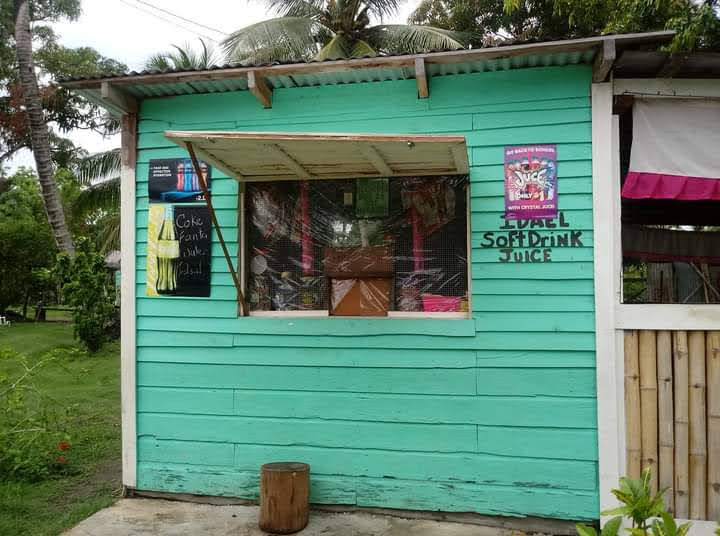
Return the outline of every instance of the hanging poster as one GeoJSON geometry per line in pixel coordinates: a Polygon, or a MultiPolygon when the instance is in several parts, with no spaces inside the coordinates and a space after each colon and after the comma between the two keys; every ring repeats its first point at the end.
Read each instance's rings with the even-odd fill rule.
{"type": "Polygon", "coordinates": [[[211,232],[209,209],[203,206],[188,206],[165,204],[156,204],[149,206],[146,278],[146,295],[151,296],[164,295],[206,297],[210,296],[211,232]]]}
{"type": "MultiPolygon", "coordinates": [[[[174,159],[154,159],[149,161],[148,194],[151,202],[170,202],[177,203],[203,201],[204,197],[197,175],[194,171],[191,159],[187,158],[176,158],[174,159]]],[[[200,160],[201,173],[209,190],[210,189],[211,173],[211,167],[200,160]]]]}
{"type": "Polygon", "coordinates": [[[557,191],[557,154],[555,145],[505,146],[504,155],[505,195],[505,219],[515,220],[556,218],[558,214],[557,191]]]}

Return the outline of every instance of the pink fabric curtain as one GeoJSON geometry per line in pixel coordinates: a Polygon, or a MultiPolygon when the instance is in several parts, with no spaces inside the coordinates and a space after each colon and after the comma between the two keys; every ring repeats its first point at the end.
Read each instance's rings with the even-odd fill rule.
{"type": "Polygon", "coordinates": [[[695,99],[636,99],[633,108],[633,137],[630,166],[622,191],[623,197],[634,199],[720,200],[720,102],[695,99]]]}

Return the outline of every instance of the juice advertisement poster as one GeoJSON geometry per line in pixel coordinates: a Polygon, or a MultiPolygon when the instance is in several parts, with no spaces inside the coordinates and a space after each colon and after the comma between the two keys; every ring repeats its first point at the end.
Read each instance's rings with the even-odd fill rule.
{"type": "Polygon", "coordinates": [[[557,191],[557,156],[556,145],[505,146],[504,153],[505,212],[505,219],[515,220],[556,218],[558,214],[557,191]]]}
{"type": "MultiPolygon", "coordinates": [[[[191,159],[187,158],[175,158],[173,159],[151,159],[149,163],[148,186],[148,194],[151,203],[190,203],[204,200],[204,195],[199,178],[195,172],[191,159]]],[[[200,161],[199,165],[202,177],[209,191],[211,187],[212,168],[204,162],[200,161]]]]}

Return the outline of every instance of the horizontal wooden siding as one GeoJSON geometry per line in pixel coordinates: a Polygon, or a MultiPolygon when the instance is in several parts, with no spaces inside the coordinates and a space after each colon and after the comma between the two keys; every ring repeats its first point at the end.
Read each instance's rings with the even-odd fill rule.
{"type": "MultiPolygon", "coordinates": [[[[257,498],[259,465],[277,459],[301,459],[312,466],[312,502],[589,520],[598,516],[591,177],[590,70],[586,67],[564,67],[440,77],[431,79],[429,100],[417,100],[414,80],[275,90],[272,109],[263,109],[248,92],[145,100],[141,109],[137,174],[137,273],[138,485],[140,489],[257,498]],[[211,298],[145,298],[148,160],[184,156],[183,151],[163,138],[165,129],[451,134],[466,136],[471,167],[472,320],[307,319],[236,318],[235,292],[217,242],[213,247],[211,298]],[[488,247],[486,233],[501,233],[503,206],[503,145],[554,143],[558,144],[560,206],[569,229],[582,232],[582,247],[553,249],[550,263],[501,263],[499,247],[488,247]]],[[[214,169],[213,200],[232,255],[237,253],[237,183],[214,169]]],[[[533,229],[540,236],[551,236],[553,229],[533,229]]]]}

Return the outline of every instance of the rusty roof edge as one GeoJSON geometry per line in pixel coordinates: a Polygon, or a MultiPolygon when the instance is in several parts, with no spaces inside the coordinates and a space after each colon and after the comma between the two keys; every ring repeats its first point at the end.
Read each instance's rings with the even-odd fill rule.
{"type": "Polygon", "coordinates": [[[608,35],[585,38],[524,44],[417,54],[316,62],[283,64],[264,66],[218,68],[194,71],[179,71],[160,73],[142,73],[130,75],[117,75],[108,77],[62,81],[59,84],[69,89],[99,89],[104,82],[119,86],[139,83],[145,85],[165,83],[242,78],[252,71],[261,72],[266,76],[285,75],[308,73],[324,73],[375,68],[407,66],[413,64],[416,58],[422,58],[427,63],[452,63],[530,55],[535,54],[580,51],[599,48],[606,40],[614,40],[619,49],[634,45],[661,44],[669,42],[675,35],[674,30],[642,33],[608,35]]]}

